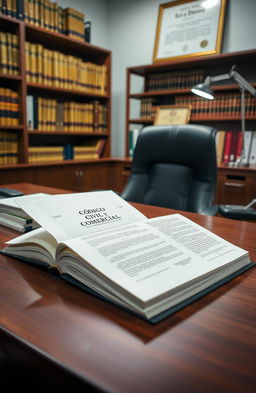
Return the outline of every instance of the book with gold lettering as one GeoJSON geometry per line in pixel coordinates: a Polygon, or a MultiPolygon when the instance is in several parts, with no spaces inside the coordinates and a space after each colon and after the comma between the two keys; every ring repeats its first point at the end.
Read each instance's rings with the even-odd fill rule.
{"type": "Polygon", "coordinates": [[[32,43],[29,43],[29,48],[30,46],[29,52],[30,56],[29,57],[29,67],[31,82],[33,83],[37,83],[37,65],[38,61],[37,50],[37,45],[32,43]]]}
{"type": "Polygon", "coordinates": [[[69,7],[69,8],[64,9],[63,12],[65,16],[65,34],[70,37],[75,39],[84,40],[84,22],[85,14],[74,9],[69,7]]]}
{"type": "Polygon", "coordinates": [[[7,34],[3,32],[0,31],[0,72],[4,74],[8,74],[9,73],[8,68],[8,62],[7,39],[7,34]]]}
{"type": "Polygon", "coordinates": [[[81,145],[73,147],[73,159],[75,160],[96,159],[100,158],[105,145],[105,139],[97,139],[95,140],[91,140],[86,143],[86,145],[82,146],[81,145]]]}
{"type": "Polygon", "coordinates": [[[7,131],[1,131],[0,136],[0,165],[12,164],[16,164],[18,161],[18,137],[15,133],[7,131]]]}
{"type": "Polygon", "coordinates": [[[56,273],[61,279],[140,317],[152,323],[158,322],[255,265],[250,260],[248,252],[226,241],[180,214],[173,214],[149,219],[111,190],[93,192],[44,196],[40,198],[17,200],[17,204],[42,227],[33,231],[6,242],[2,253],[56,273]]]}
{"type": "Polygon", "coordinates": [[[0,125],[17,125],[19,121],[19,110],[18,93],[15,91],[8,88],[4,88],[0,87],[0,125]]]}
{"type": "Polygon", "coordinates": [[[37,83],[42,84],[43,82],[43,46],[40,44],[36,44],[35,52],[36,56],[36,69],[37,79],[37,83]]]}

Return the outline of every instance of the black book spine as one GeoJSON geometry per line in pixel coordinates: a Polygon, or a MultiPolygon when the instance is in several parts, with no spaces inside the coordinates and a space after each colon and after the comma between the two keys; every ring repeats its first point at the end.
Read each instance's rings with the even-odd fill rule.
{"type": "Polygon", "coordinates": [[[84,38],[86,42],[90,43],[91,41],[91,23],[90,21],[86,21],[84,25],[85,26],[84,33],[84,38]]]}
{"type": "Polygon", "coordinates": [[[6,15],[7,15],[7,5],[6,0],[2,0],[2,13],[6,15]]]}
{"type": "Polygon", "coordinates": [[[24,20],[24,0],[16,0],[16,9],[17,15],[16,17],[20,20],[24,20]]]}

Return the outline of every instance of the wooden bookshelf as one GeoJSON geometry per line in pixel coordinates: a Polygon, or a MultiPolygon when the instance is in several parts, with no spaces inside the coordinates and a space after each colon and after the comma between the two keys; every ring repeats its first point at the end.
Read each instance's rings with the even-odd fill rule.
{"type": "MultiPolygon", "coordinates": [[[[183,97],[185,104],[191,104],[196,97],[191,91],[191,87],[197,83],[203,82],[206,76],[218,75],[229,72],[232,65],[236,65],[238,72],[242,75],[256,88],[256,81],[255,67],[256,63],[256,50],[244,51],[214,55],[195,57],[184,60],[177,59],[173,61],[132,67],[127,68],[126,122],[126,155],[131,157],[132,151],[130,130],[135,129],[138,135],[138,128],[154,124],[154,108],[152,108],[152,117],[143,115],[143,102],[148,99],[152,99],[152,106],[179,104],[183,97]]],[[[204,108],[201,113],[192,110],[190,124],[203,124],[212,126],[219,130],[231,131],[235,133],[241,131],[240,96],[240,87],[231,80],[227,80],[211,85],[216,94],[216,100],[204,104],[204,108]],[[227,106],[227,111],[223,112],[223,96],[234,98],[238,96],[236,111],[232,110],[232,101],[227,106]],[[216,112],[209,106],[215,101],[215,107],[218,100],[220,105],[216,112]]],[[[256,194],[256,165],[243,168],[233,168],[220,164],[218,170],[218,190],[216,196],[216,203],[226,203],[247,204],[256,194]],[[230,177],[236,179],[230,182],[226,180],[230,177]]],[[[246,129],[252,131],[256,130],[256,98],[251,96],[250,109],[246,113],[246,129]]]]}
{"type": "MultiPolygon", "coordinates": [[[[29,148],[33,146],[44,146],[57,145],[62,146],[67,144],[84,145],[93,139],[104,139],[105,143],[100,158],[104,159],[110,157],[111,143],[111,52],[105,49],[90,44],[77,39],[67,37],[66,35],[49,31],[41,27],[32,25],[28,23],[10,16],[0,14],[0,31],[6,34],[11,33],[17,36],[18,46],[18,55],[19,71],[18,75],[13,75],[2,72],[0,67],[0,87],[12,89],[18,93],[19,117],[17,125],[5,124],[0,124],[0,130],[6,131],[17,134],[17,163],[15,165],[0,165],[0,169],[2,173],[9,168],[12,170],[21,166],[26,165],[26,171],[29,167],[29,148]],[[106,88],[104,92],[97,93],[78,89],[58,87],[51,84],[33,83],[28,80],[27,74],[28,66],[26,63],[26,42],[41,45],[49,51],[54,51],[70,57],[81,59],[82,62],[90,62],[100,67],[103,66],[106,71],[106,88]],[[61,130],[48,132],[38,129],[30,130],[27,126],[27,110],[26,103],[28,95],[36,96],[63,102],[72,102],[81,104],[89,104],[97,101],[104,108],[105,114],[104,132],[98,132],[96,128],[92,132],[72,131],[72,127],[68,132],[61,130]]],[[[61,161],[57,163],[66,167],[68,163],[61,161]]],[[[77,163],[81,164],[84,162],[80,161],[77,163]]],[[[69,159],[69,164],[73,161],[69,159]]]]}
{"type": "MultiPolygon", "coordinates": [[[[143,99],[152,98],[153,106],[164,105],[173,105],[178,104],[182,97],[186,98],[189,104],[195,97],[190,90],[193,84],[202,82],[207,75],[217,75],[229,72],[233,63],[237,66],[239,72],[255,86],[256,86],[255,64],[256,60],[256,50],[250,50],[248,51],[230,53],[200,57],[195,57],[182,61],[176,60],[159,64],[154,64],[132,67],[127,68],[126,129],[126,154],[129,155],[129,132],[131,123],[144,125],[153,124],[154,118],[146,118],[140,117],[138,108],[143,99]],[[196,75],[197,69],[202,70],[201,79],[185,88],[181,87],[168,88],[168,77],[175,75],[194,72],[196,75]],[[150,90],[150,82],[154,78],[159,78],[160,84],[162,79],[162,84],[161,89],[150,90]],[[134,102],[137,103],[137,112],[134,116],[132,112],[134,102]],[[135,89],[138,87],[139,91],[135,89]]],[[[215,119],[210,116],[201,117],[195,114],[190,123],[197,122],[213,125],[218,129],[225,129],[237,131],[240,129],[240,113],[239,109],[235,115],[233,113],[222,115],[217,114],[215,119]]],[[[240,92],[239,87],[231,79],[212,86],[216,93],[216,98],[220,97],[224,95],[239,96],[240,92]]],[[[246,115],[246,125],[247,129],[255,129],[256,119],[256,113],[246,115]]],[[[187,79],[185,84],[189,85],[187,79]]],[[[256,100],[252,98],[255,102],[256,107],[256,100]]]]}

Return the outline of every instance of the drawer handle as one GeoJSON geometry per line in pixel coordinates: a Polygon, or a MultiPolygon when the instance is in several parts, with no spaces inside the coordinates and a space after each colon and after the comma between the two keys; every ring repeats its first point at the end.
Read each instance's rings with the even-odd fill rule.
{"type": "Polygon", "coordinates": [[[245,187],[245,184],[238,183],[226,182],[223,184],[228,187],[236,187],[241,188],[245,187]]]}

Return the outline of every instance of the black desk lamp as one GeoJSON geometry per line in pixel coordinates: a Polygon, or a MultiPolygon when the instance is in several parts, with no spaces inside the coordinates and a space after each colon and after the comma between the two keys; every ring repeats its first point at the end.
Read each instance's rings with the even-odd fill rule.
{"type": "Polygon", "coordinates": [[[248,162],[244,162],[245,154],[245,148],[244,144],[245,134],[245,91],[250,92],[256,98],[256,89],[237,72],[234,64],[229,73],[224,74],[215,76],[207,76],[203,83],[198,84],[192,87],[191,91],[195,94],[207,99],[212,100],[214,99],[214,93],[210,86],[212,82],[216,82],[229,79],[234,79],[238,84],[240,88],[241,94],[241,120],[242,142],[242,148],[240,157],[235,163],[229,163],[235,166],[248,166],[249,164],[248,162]]]}

